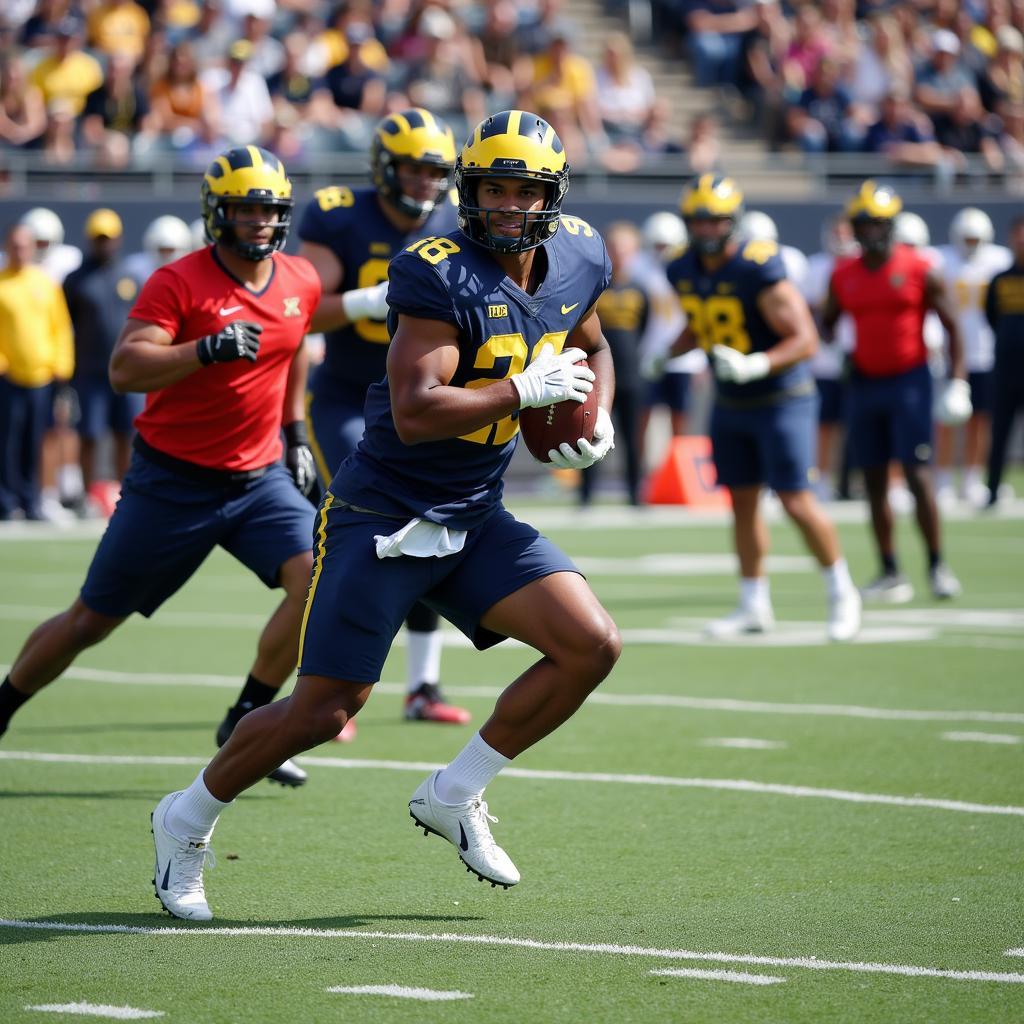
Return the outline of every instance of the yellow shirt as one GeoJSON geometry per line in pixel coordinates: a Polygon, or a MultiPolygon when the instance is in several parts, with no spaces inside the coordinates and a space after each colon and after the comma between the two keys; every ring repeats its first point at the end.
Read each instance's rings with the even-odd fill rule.
{"type": "Polygon", "coordinates": [[[86,97],[103,83],[104,77],[100,64],[90,55],[80,51],[69,54],[64,61],[60,61],[54,56],[43,58],[32,71],[31,80],[42,92],[48,108],[56,101],[64,101],[70,114],[75,117],[79,116],[84,108],[86,97]]]}
{"type": "Polygon", "coordinates": [[[536,102],[544,108],[559,111],[572,107],[596,93],[596,82],[592,67],[586,59],[575,54],[570,54],[565,57],[561,67],[557,69],[549,56],[543,53],[534,58],[533,90],[536,102]]]}
{"type": "Polygon", "coordinates": [[[17,271],[7,268],[0,270],[0,372],[12,384],[22,387],[38,387],[51,383],[55,378],[65,380],[71,377],[74,367],[74,351],[72,325],[62,289],[44,271],[33,265],[17,271]]]}
{"type": "Polygon", "coordinates": [[[113,5],[105,4],[93,10],[88,19],[88,34],[90,45],[107,54],[122,52],[138,57],[142,54],[150,27],[150,20],[145,10],[133,2],[126,5],[113,5]]]}

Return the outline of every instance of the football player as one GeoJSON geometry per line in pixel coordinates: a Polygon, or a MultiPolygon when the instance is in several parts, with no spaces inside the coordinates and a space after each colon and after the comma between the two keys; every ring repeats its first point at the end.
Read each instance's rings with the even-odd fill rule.
{"type": "Polygon", "coordinates": [[[609,280],[609,262],[601,236],[582,220],[559,215],[569,176],[563,145],[546,121],[522,111],[504,111],[476,126],[458,158],[459,230],[413,241],[391,263],[388,297],[391,339],[386,378],[368,389],[365,437],[334,477],[319,510],[317,553],[301,642],[299,678],[292,696],[248,715],[219,754],[184,793],[165,796],[153,814],[159,867],[169,878],[160,899],[175,916],[206,920],[212,916],[203,889],[203,861],[219,812],[264,774],[266,766],[331,737],[366,702],[407,610],[417,600],[426,600],[460,627],[480,650],[513,636],[542,655],[502,693],[488,721],[446,768],[427,776],[408,806],[417,825],[450,841],[469,870],[495,885],[514,886],[521,876],[509,856],[494,841],[483,790],[505,765],[567,720],[611,669],[621,649],[617,628],[567,556],[529,525],[516,520],[501,504],[502,478],[516,447],[519,410],[585,399],[595,375],[601,379],[601,405],[593,443],[563,444],[555,454],[562,465],[585,469],[611,451],[614,372],[594,306],[609,280]]]}
{"type": "Polygon", "coordinates": [[[931,476],[933,388],[923,327],[927,310],[934,310],[948,334],[950,379],[943,384],[937,408],[945,422],[963,422],[970,416],[970,392],[965,376],[960,330],[939,273],[923,254],[894,240],[895,221],[903,203],[893,190],[869,180],[864,183],[846,208],[862,255],[838,265],[833,274],[823,316],[824,331],[830,332],[843,312],[849,313],[856,325],[849,390],[848,426],[852,464],[862,469],[871,510],[872,527],[881,563],[881,574],[862,591],[866,599],[900,604],[913,598],[913,587],[899,569],[895,551],[893,514],[888,495],[889,462],[899,461],[915,504],[917,522],[928,551],[930,589],[937,599],[959,596],[961,585],[942,557],[940,520],[931,476]]]}
{"type": "MultiPolygon", "coordinates": [[[[312,564],[309,503],[304,496],[317,479],[303,421],[306,368],[303,338],[321,293],[316,273],[306,260],[281,253],[292,217],[292,186],[278,157],[253,145],[228,150],[213,161],[203,179],[201,198],[207,230],[214,244],[157,270],[143,287],[111,355],[110,380],[116,392],[146,392],[145,410],[135,419],[134,453],[118,504],[94,556],[81,591],[67,610],[43,623],[28,638],[0,688],[0,735],[18,707],[61,674],[83,650],[101,641],[136,611],[148,618],[192,576],[213,549],[220,545],[256,574],[267,587],[283,587],[286,595],[260,635],[256,659],[239,697],[216,733],[221,744],[247,712],[272,700],[295,668],[299,632],[312,564]],[[282,466],[282,426],[287,443],[282,466]]],[[[287,786],[306,782],[306,772],[283,757],[262,773],[287,786]]]]}
{"type": "MultiPolygon", "coordinates": [[[[313,320],[313,330],[325,332],[325,357],[312,379],[308,411],[311,441],[322,486],[326,489],[334,472],[357,445],[364,431],[364,404],[368,387],[384,378],[389,341],[386,297],[389,260],[411,242],[428,235],[444,233],[455,227],[455,207],[449,195],[456,145],[451,129],[427,110],[411,109],[386,116],[374,129],[370,157],[374,187],[360,189],[332,186],[318,190],[300,220],[301,253],[315,265],[323,287],[323,296],[313,320]]],[[[460,724],[470,721],[469,711],[445,702],[439,686],[442,641],[437,613],[418,604],[408,614],[407,687],[403,716],[411,720],[460,724]]],[[[355,719],[337,739],[354,739],[355,719]]]]}
{"type": "Polygon", "coordinates": [[[818,400],[809,364],[819,338],[808,305],[786,273],[777,242],[765,240],[741,242],[736,231],[742,214],[743,196],[735,181],[708,173],[684,190],[680,207],[690,237],[690,248],[666,269],[688,323],[670,351],[679,352],[698,345],[710,354],[717,382],[710,431],[718,481],[729,490],[734,514],[734,539],[740,567],[740,601],[736,611],[707,625],[709,636],[722,639],[771,630],[775,621],[764,567],[768,538],[759,505],[763,487],[772,488],[821,568],[828,601],[826,634],[831,641],[849,641],[860,629],[861,603],[842,554],[836,532],[811,490],[818,400]]]}
{"type": "MultiPolygon", "coordinates": [[[[1012,266],[1013,256],[1008,248],[994,243],[994,228],[987,214],[978,208],[968,207],[959,211],[951,223],[948,245],[940,247],[941,266],[946,288],[960,324],[973,412],[964,427],[963,472],[960,491],[962,497],[976,505],[985,504],[989,491],[982,480],[982,466],[987,458],[991,420],[994,354],[994,337],[984,313],[987,290],[992,277],[1012,266]]],[[[939,500],[954,493],[951,473],[955,433],[952,427],[940,424],[938,429],[936,489],[939,500]]]]}

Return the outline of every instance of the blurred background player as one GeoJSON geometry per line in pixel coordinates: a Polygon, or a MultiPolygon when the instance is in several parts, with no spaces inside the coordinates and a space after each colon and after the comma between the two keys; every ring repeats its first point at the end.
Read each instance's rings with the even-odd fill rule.
{"type": "Polygon", "coordinates": [[[93,211],[86,220],[84,232],[88,245],[82,264],[65,279],[64,291],[74,331],[75,353],[75,372],[72,381],[79,412],[77,427],[82,478],[82,496],[78,505],[79,515],[91,517],[110,514],[112,510],[97,490],[100,473],[98,444],[109,434],[113,437],[113,472],[117,481],[122,480],[130,463],[133,422],[144,406],[144,396],[134,393],[115,394],[109,379],[108,367],[115,345],[138,292],[136,281],[126,273],[118,258],[124,229],[119,215],[111,209],[103,208],[93,211]]]}
{"type": "Polygon", "coordinates": [[[1013,265],[1013,254],[1004,246],[994,244],[994,228],[987,214],[978,208],[966,207],[956,214],[950,227],[948,244],[940,248],[941,269],[950,301],[958,319],[964,346],[964,357],[970,388],[972,415],[963,427],[962,448],[958,453],[959,429],[943,424],[938,424],[936,459],[936,497],[941,504],[958,496],[977,506],[987,503],[988,490],[982,479],[982,467],[987,460],[991,425],[994,353],[994,337],[985,315],[986,292],[992,277],[1013,265]],[[953,467],[958,461],[962,468],[959,490],[953,484],[953,467]]]}
{"type": "Polygon", "coordinates": [[[893,511],[888,496],[889,462],[899,460],[914,500],[918,526],[927,547],[929,584],[936,599],[954,598],[962,592],[959,581],[943,560],[941,526],[930,469],[933,447],[933,385],[924,333],[925,312],[934,309],[948,334],[950,379],[943,384],[937,406],[944,419],[963,422],[970,414],[969,387],[965,378],[960,331],[937,269],[923,254],[895,240],[895,221],[903,203],[893,190],[866,180],[846,208],[862,255],[839,265],[833,273],[823,319],[824,330],[830,333],[844,310],[852,316],[855,326],[848,422],[852,463],[862,469],[871,511],[872,528],[881,564],[881,574],[862,590],[865,599],[899,604],[913,599],[913,586],[900,571],[895,552],[893,511]]]}
{"type": "MultiPolygon", "coordinates": [[[[300,252],[315,266],[323,287],[323,297],[313,319],[312,330],[325,332],[324,360],[313,376],[308,403],[311,442],[322,487],[326,489],[338,468],[363,438],[365,397],[368,387],[384,378],[389,341],[386,297],[389,260],[419,238],[446,233],[455,226],[456,209],[449,195],[456,147],[451,129],[427,110],[415,108],[386,116],[374,129],[370,158],[373,186],[354,190],[339,185],[320,189],[306,208],[299,223],[300,252]]],[[[407,616],[407,691],[403,712],[406,719],[463,725],[471,719],[468,711],[445,702],[439,686],[442,640],[437,613],[418,603],[407,616]]],[[[354,720],[340,740],[354,738],[354,720]]]]}
{"type": "Polygon", "coordinates": [[[711,354],[717,389],[710,430],[718,482],[728,488],[733,510],[734,541],[740,568],[740,606],[732,613],[707,625],[709,636],[722,639],[773,629],[774,616],[764,564],[769,539],[758,501],[765,486],[772,488],[820,566],[828,597],[827,637],[835,641],[850,640],[860,629],[861,603],[841,551],[836,532],[810,488],[818,400],[808,364],[819,338],[806,302],[788,277],[776,242],[770,241],[739,242],[737,228],[742,212],[743,194],[732,180],[707,173],[685,190],[680,205],[690,239],[689,249],[666,268],[687,318],[687,326],[669,352],[678,352],[698,344],[711,354]]]}
{"type": "Polygon", "coordinates": [[[34,238],[33,262],[40,266],[56,283],[62,284],[67,275],[81,264],[83,256],[81,250],[64,242],[65,232],[63,224],[57,214],[48,208],[38,207],[29,210],[21,217],[20,222],[28,226],[34,238]]]}
{"type": "MultiPolygon", "coordinates": [[[[854,332],[853,323],[848,315],[842,315],[836,325],[834,343],[820,345],[810,364],[819,396],[816,491],[821,499],[830,501],[833,497],[850,498],[844,424],[845,414],[845,362],[852,350],[854,332]]],[[[848,218],[841,212],[829,218],[822,227],[822,249],[808,258],[802,290],[816,321],[820,326],[832,272],[839,261],[856,256],[859,250],[848,218]]]]}
{"type": "MultiPolygon", "coordinates": [[[[293,209],[292,187],[279,160],[267,150],[251,146],[232,149],[214,159],[202,180],[201,203],[212,245],[158,270],[145,284],[118,339],[109,368],[115,391],[146,391],[146,408],[136,421],[135,452],[120,500],[94,556],[81,591],[67,610],[43,623],[30,634],[0,688],[0,735],[20,706],[59,676],[83,650],[100,642],[135,612],[150,616],[191,577],[215,547],[221,546],[272,588],[282,587],[286,594],[260,635],[255,662],[238,698],[216,732],[221,745],[248,711],[270,702],[295,669],[301,620],[312,567],[310,508],[305,495],[317,482],[303,422],[306,365],[303,337],[320,296],[319,280],[306,260],[282,253],[293,209]],[[287,442],[282,466],[282,428],[287,442]]],[[[307,773],[287,760],[268,769],[268,778],[287,786],[304,785],[307,773]]]]}
{"type": "Polygon", "coordinates": [[[54,381],[68,381],[74,369],[74,351],[71,324],[64,296],[59,285],[34,262],[35,238],[29,226],[20,222],[8,228],[5,235],[6,264],[0,272],[0,521],[20,515],[29,520],[43,520],[39,471],[44,432],[52,414],[54,381]]]}
{"type": "Polygon", "coordinates": [[[778,229],[776,223],[767,213],[757,210],[748,210],[741,217],[737,227],[737,238],[741,246],[751,241],[764,241],[776,243],[785,268],[787,277],[798,289],[803,290],[807,272],[807,257],[800,249],[780,242],[778,229]]]}
{"type": "Polygon", "coordinates": [[[1018,216],[1010,225],[1009,239],[1013,260],[1012,266],[993,278],[987,292],[985,311],[988,322],[994,333],[992,432],[988,463],[988,507],[993,506],[1005,497],[1010,485],[1001,484],[1011,431],[1017,414],[1024,412],[1024,217],[1018,216]]]}
{"type": "MultiPolygon", "coordinates": [[[[610,349],[615,370],[615,396],[611,411],[616,428],[616,445],[622,453],[628,503],[634,506],[641,504],[640,488],[642,468],[640,458],[639,423],[642,382],[639,371],[640,348],[651,316],[653,302],[646,291],[644,279],[636,272],[636,258],[640,250],[640,233],[632,223],[619,220],[608,227],[605,238],[611,265],[611,280],[598,301],[597,314],[610,349]]],[[[600,463],[582,471],[580,482],[580,502],[589,506],[593,496],[600,463]]]]}
{"type": "Polygon", "coordinates": [[[140,287],[158,268],[179,259],[200,246],[194,246],[191,229],[181,218],[171,215],[162,215],[151,221],[143,233],[142,250],[128,255],[123,262],[123,272],[134,279],[140,287]]]}

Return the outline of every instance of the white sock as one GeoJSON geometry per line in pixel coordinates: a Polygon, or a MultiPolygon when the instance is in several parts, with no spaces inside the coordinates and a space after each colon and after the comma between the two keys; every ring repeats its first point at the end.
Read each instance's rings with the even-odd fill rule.
{"type": "Polygon", "coordinates": [[[443,642],[440,628],[427,632],[422,632],[409,630],[407,634],[407,692],[412,693],[423,683],[438,683],[440,678],[440,665],[443,642]]]}
{"type": "Polygon", "coordinates": [[[970,466],[965,469],[963,480],[963,484],[965,493],[969,494],[971,490],[982,484],[982,475],[981,468],[977,466],[970,466]]]}
{"type": "Polygon", "coordinates": [[[482,792],[486,786],[511,760],[490,747],[477,733],[444,770],[435,778],[434,789],[438,799],[447,804],[462,804],[482,792]]]}
{"type": "Polygon", "coordinates": [[[841,557],[830,566],[821,569],[821,574],[826,586],[828,596],[830,600],[834,600],[843,593],[854,589],[854,585],[845,559],[841,557]]]}
{"type": "Polygon", "coordinates": [[[172,802],[166,813],[164,823],[166,829],[174,836],[208,841],[220,814],[230,803],[218,800],[210,793],[205,784],[203,771],[201,771],[193,783],[172,802]]]}
{"type": "Polygon", "coordinates": [[[952,484],[952,474],[950,469],[937,469],[935,475],[936,490],[945,490],[951,488],[952,484]]]}
{"type": "Polygon", "coordinates": [[[749,578],[740,577],[740,599],[742,608],[747,609],[770,608],[771,604],[769,581],[766,576],[749,578]]]}

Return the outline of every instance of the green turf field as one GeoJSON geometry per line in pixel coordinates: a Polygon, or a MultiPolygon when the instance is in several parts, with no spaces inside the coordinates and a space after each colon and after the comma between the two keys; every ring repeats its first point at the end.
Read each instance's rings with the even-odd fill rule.
{"type": "MultiPolygon", "coordinates": [[[[188,784],[213,751],[213,732],[250,665],[254,639],[275,598],[225,556],[217,555],[151,622],[133,620],[21,711],[0,744],[0,1022],[74,1019],[34,1008],[85,1004],[186,1022],[487,1022],[746,1024],[750,1022],[999,1022],[1024,1021],[1024,503],[993,519],[967,515],[948,523],[948,551],[967,591],[960,601],[938,607],[925,593],[921,550],[907,521],[900,525],[904,562],[919,592],[912,605],[868,612],[861,642],[843,647],[824,645],[822,584],[788,525],[775,523],[771,587],[780,628],[773,637],[726,646],[702,642],[701,624],[731,607],[736,590],[725,522],[695,524],[678,511],[573,510],[512,504],[577,558],[624,633],[624,655],[612,676],[570,724],[522,757],[487,790],[496,836],[521,869],[522,884],[505,893],[467,875],[451,846],[412,827],[406,802],[428,769],[455,754],[472,730],[401,722],[404,647],[396,646],[352,746],[330,743],[301,758],[311,782],[298,792],[261,784],[223,815],[213,842],[219,863],[206,877],[214,923],[196,926],[169,920],[153,897],[149,812],[163,793],[188,784]],[[395,995],[331,989],[426,990],[395,995]]],[[[0,663],[9,664],[29,629],[76,593],[96,537],[11,528],[0,536],[0,663]]],[[[507,646],[479,655],[450,633],[443,671],[448,692],[483,721],[499,688],[531,661],[526,649],[507,646]]],[[[875,570],[860,509],[844,507],[843,537],[856,580],[863,583],[875,570]]]]}

